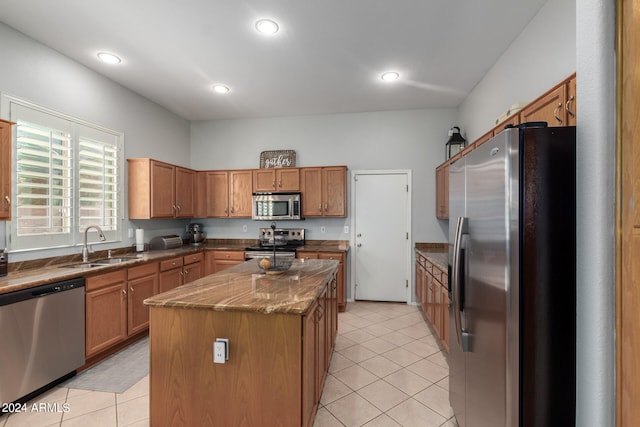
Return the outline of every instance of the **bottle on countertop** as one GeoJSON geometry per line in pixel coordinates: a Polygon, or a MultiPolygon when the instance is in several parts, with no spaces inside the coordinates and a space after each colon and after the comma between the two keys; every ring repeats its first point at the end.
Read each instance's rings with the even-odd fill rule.
{"type": "Polygon", "coordinates": [[[6,248],[5,248],[3,252],[0,252],[0,277],[5,276],[8,274],[8,252],[6,248]]]}

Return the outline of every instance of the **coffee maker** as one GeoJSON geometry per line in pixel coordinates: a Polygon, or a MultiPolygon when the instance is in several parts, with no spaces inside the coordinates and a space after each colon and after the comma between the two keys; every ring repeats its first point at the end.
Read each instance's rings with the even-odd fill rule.
{"type": "Polygon", "coordinates": [[[204,233],[202,224],[196,223],[192,223],[187,226],[187,238],[191,245],[200,245],[204,242],[206,238],[206,234],[204,233]]]}

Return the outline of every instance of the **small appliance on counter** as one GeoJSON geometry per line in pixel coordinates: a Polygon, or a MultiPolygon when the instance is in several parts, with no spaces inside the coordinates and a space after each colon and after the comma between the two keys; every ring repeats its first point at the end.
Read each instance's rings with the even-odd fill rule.
{"type": "Polygon", "coordinates": [[[181,247],[183,243],[182,238],[176,235],[166,235],[164,236],[157,236],[151,239],[150,244],[150,250],[161,250],[172,249],[181,247]]]}
{"type": "Polygon", "coordinates": [[[191,245],[200,245],[204,242],[206,238],[206,234],[203,230],[203,225],[199,223],[192,223],[186,226],[187,234],[187,239],[191,245]]]}

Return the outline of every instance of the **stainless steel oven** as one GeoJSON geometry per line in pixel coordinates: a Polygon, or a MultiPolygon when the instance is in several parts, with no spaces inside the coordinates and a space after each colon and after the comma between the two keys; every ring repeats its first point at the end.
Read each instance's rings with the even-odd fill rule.
{"type": "Polygon", "coordinates": [[[274,249],[279,257],[286,257],[295,258],[296,250],[305,244],[305,229],[265,228],[259,228],[259,245],[245,248],[245,260],[249,260],[273,255],[274,249]]]}
{"type": "Polygon", "coordinates": [[[297,220],[301,219],[301,193],[297,192],[291,193],[254,193],[252,197],[252,219],[257,220],[279,220],[283,219],[290,220],[297,220]]]}

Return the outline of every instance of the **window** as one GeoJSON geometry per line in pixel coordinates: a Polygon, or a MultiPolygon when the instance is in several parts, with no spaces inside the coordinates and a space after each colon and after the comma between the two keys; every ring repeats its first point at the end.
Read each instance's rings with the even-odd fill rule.
{"type": "Polygon", "coordinates": [[[99,225],[109,241],[121,241],[122,177],[122,134],[12,97],[3,96],[3,108],[9,108],[11,120],[17,123],[14,129],[14,151],[13,216],[14,220],[9,223],[8,242],[11,250],[43,249],[57,247],[73,246],[82,243],[84,229],[90,225],[99,225]]]}

